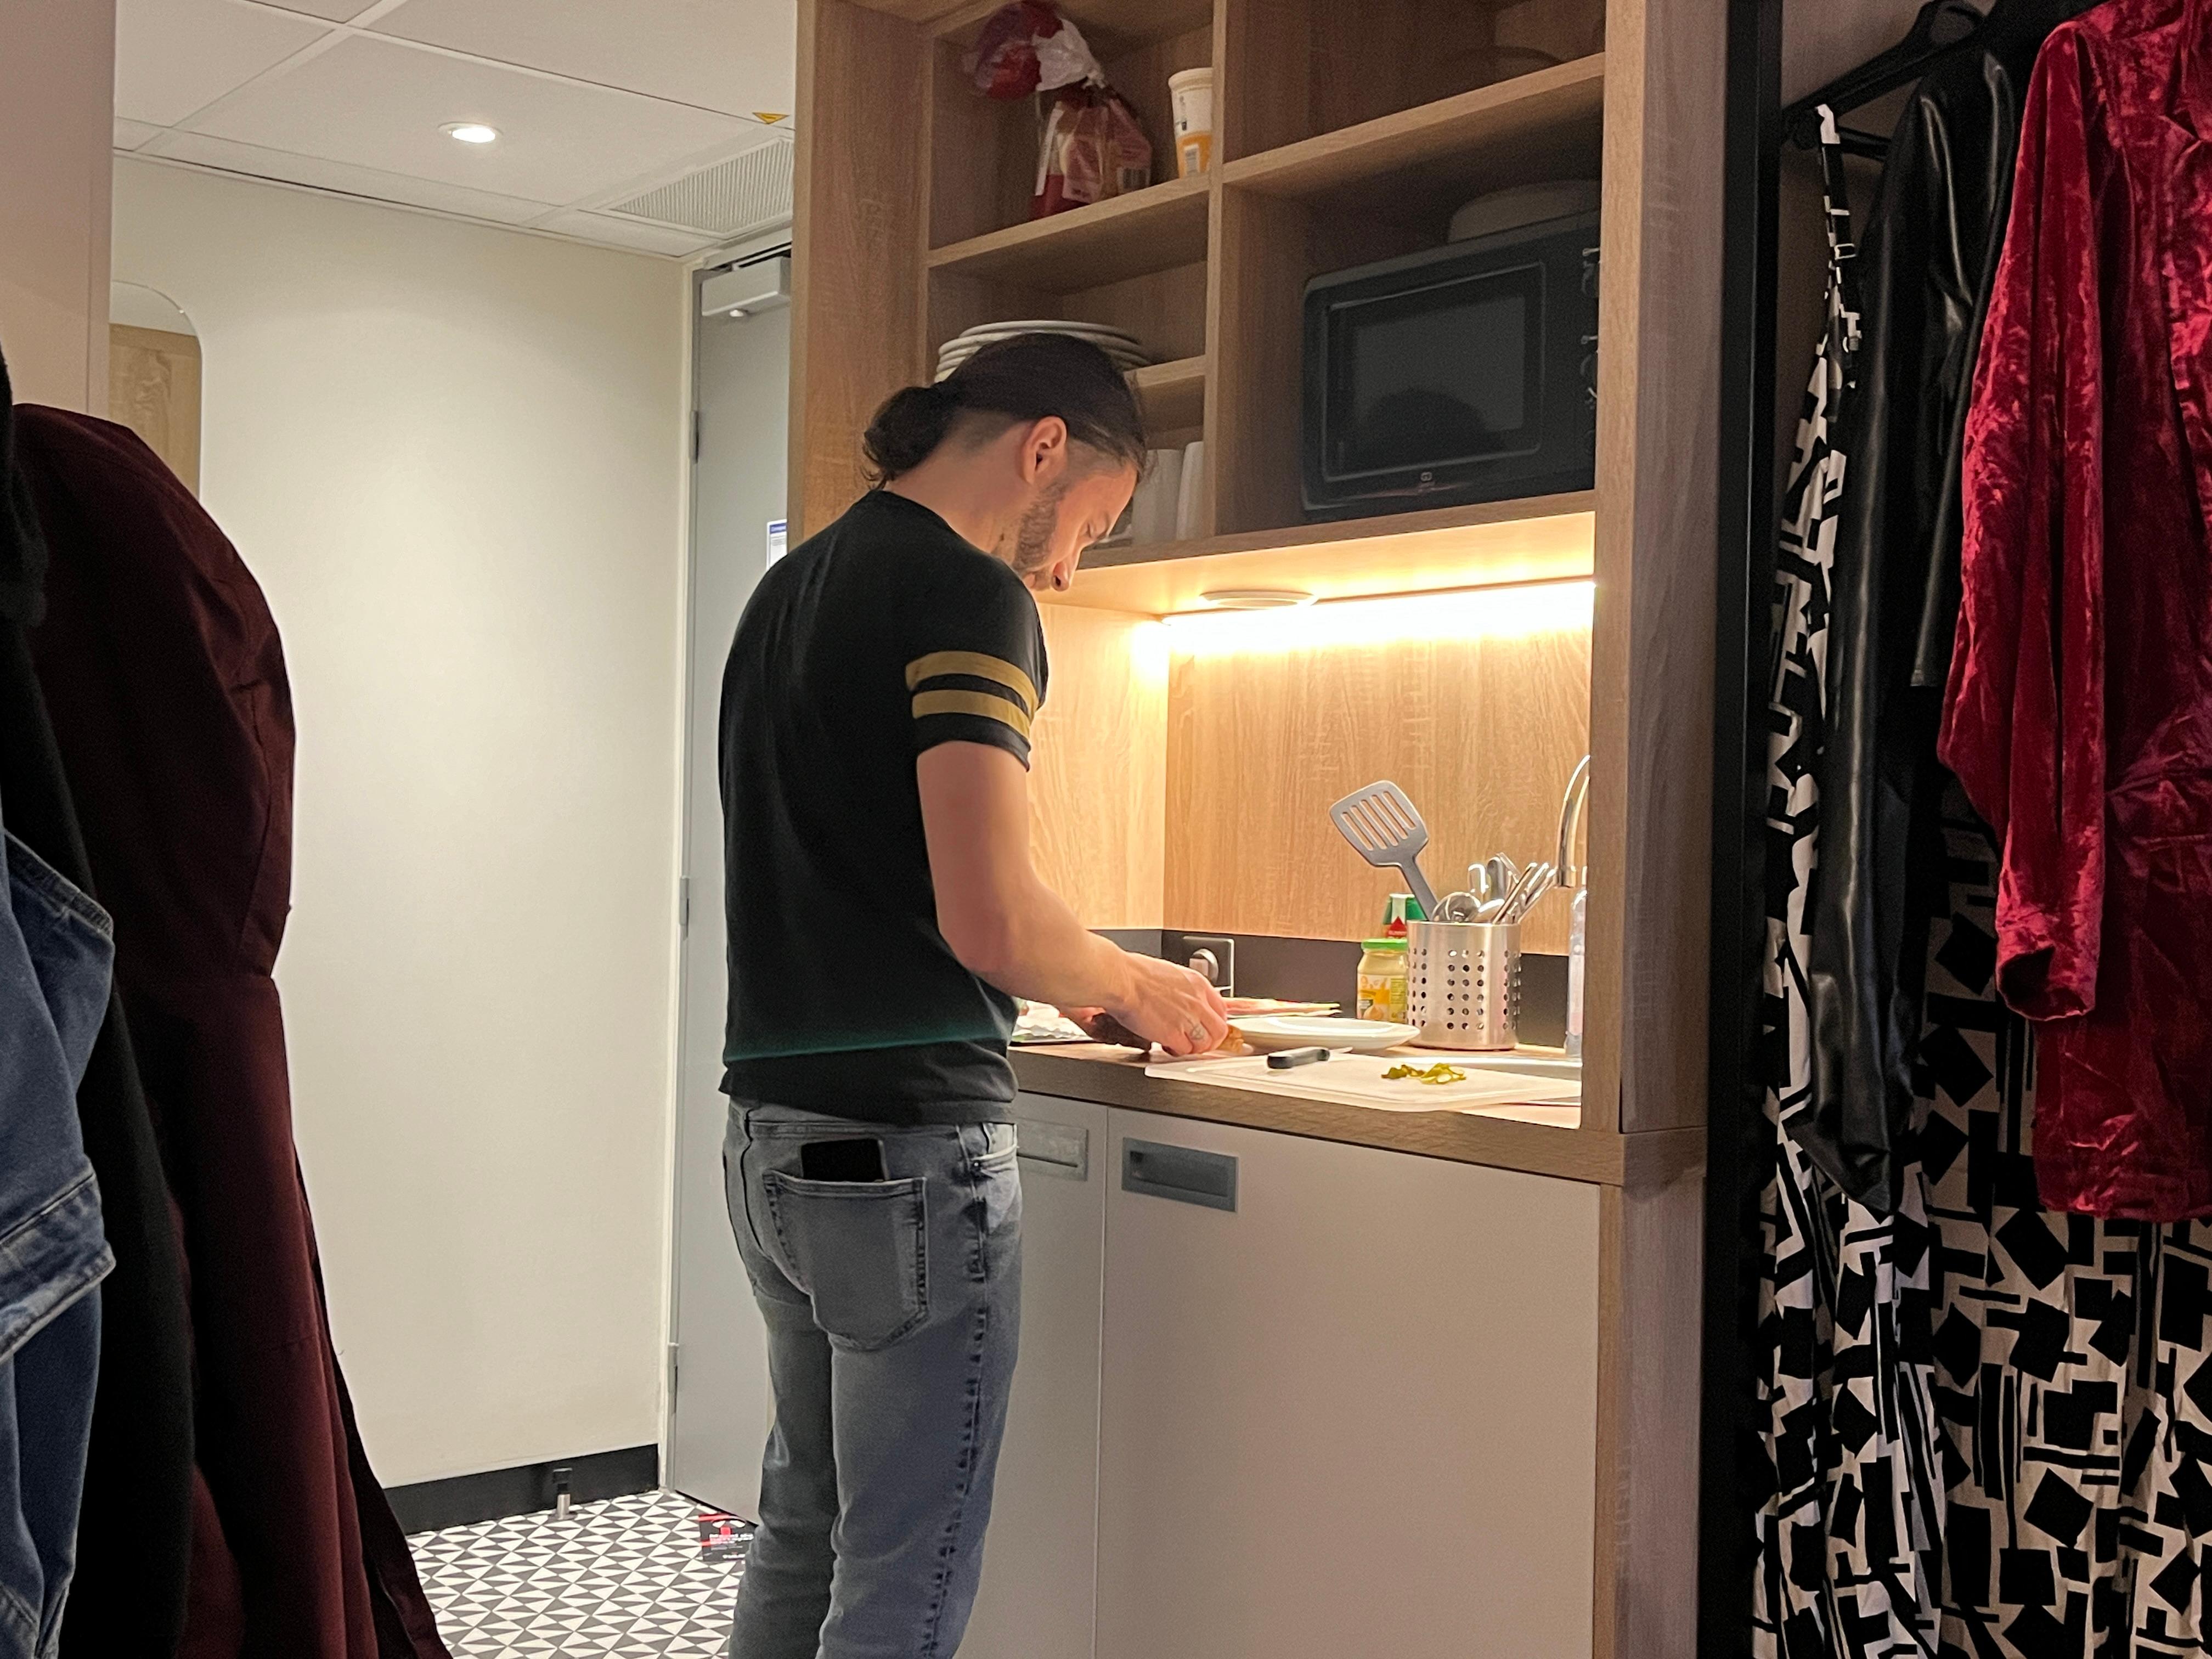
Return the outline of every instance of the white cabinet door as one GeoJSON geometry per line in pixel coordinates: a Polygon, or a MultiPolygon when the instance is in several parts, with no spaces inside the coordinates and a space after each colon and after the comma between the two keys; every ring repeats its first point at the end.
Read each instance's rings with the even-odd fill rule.
{"type": "Polygon", "coordinates": [[[1097,1659],[1561,1659],[1591,1650],[1599,1212],[1596,1188],[1565,1181],[1115,1109],[1105,1166],[1109,1218],[1100,1492],[1097,1659]]]}
{"type": "Polygon", "coordinates": [[[1024,1095],[1016,1103],[1024,1201],[1022,1323],[1019,1354],[976,1608],[960,1651],[963,1659],[1092,1659],[1095,1619],[1101,1325],[1108,1164],[1106,1108],[1087,1103],[1024,1095]]]}

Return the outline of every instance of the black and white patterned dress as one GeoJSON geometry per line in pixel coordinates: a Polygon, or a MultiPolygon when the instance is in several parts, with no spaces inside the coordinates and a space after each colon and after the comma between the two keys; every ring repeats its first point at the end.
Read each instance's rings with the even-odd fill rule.
{"type": "Polygon", "coordinates": [[[1791,468],[1778,571],[1778,675],[1772,708],[1763,1144],[1772,1161],[1764,1182],[1757,1371],[1768,1485],[1758,1498],[1753,1651],[1762,1659],[1930,1655],[1948,1659],[2137,1659],[2208,1654],[2205,1584],[2212,1558],[2212,1222],[2158,1226],[2039,1210],[2032,1159],[2033,1033],[1994,994],[1996,848],[1954,782],[1944,801],[1948,892],[1931,925],[1911,1121],[1899,1153],[1897,1212],[1881,1216],[1844,1196],[1790,1139],[1790,1110],[1807,1098],[1802,896],[1818,872],[1819,817],[1810,763],[1824,739],[1825,601],[1837,553],[1832,520],[1848,471],[1827,440],[1840,401],[1849,397],[1856,325],[1838,155],[1824,148],[1831,231],[1829,321],[1791,468]]]}
{"type": "Polygon", "coordinates": [[[1762,1423],[1772,1478],[1757,1516],[1761,1559],[1753,1608],[1759,1656],[1934,1654],[1929,1553],[1941,1522],[1926,1500],[1934,1488],[1933,1412],[1923,1380],[1903,1359],[1895,1320],[1907,1291],[1925,1286],[1926,1252],[1899,1249],[1900,1218],[1878,1216],[1844,1195],[1814,1167],[1787,1131],[1810,1098],[1812,1064],[1805,986],[1809,893],[1819,872],[1819,761],[1826,739],[1825,674],[1837,507],[1848,483],[1848,459],[1832,442],[1844,401],[1851,396],[1860,332],[1849,215],[1832,115],[1822,109],[1821,161],[1829,252],[1826,326],[1806,396],[1785,495],[1776,569],[1775,678],[1770,702],[1767,857],[1768,949],[1765,968],[1763,1065],[1773,1164],[1761,1200],[1764,1254],[1759,1308],[1762,1423]]]}

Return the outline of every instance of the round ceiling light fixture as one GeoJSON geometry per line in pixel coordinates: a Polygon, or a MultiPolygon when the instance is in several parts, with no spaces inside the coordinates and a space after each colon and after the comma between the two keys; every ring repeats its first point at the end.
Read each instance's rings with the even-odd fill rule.
{"type": "Polygon", "coordinates": [[[1210,589],[1199,596],[1203,605],[1218,610],[1250,611],[1289,609],[1314,604],[1316,596],[1309,591],[1285,588],[1210,589]]]}
{"type": "Polygon", "coordinates": [[[441,130],[457,142],[474,145],[489,144],[500,137],[497,130],[487,125],[472,122],[457,122],[445,125],[441,130]]]}

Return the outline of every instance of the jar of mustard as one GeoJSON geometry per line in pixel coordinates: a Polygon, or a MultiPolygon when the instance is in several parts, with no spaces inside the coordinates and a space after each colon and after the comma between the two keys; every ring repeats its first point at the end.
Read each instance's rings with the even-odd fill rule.
{"type": "Polygon", "coordinates": [[[1407,941],[1401,938],[1372,938],[1363,942],[1363,954],[1357,969],[1356,1014],[1358,1018],[1405,1024],[1408,1003],[1408,963],[1407,941]]]}

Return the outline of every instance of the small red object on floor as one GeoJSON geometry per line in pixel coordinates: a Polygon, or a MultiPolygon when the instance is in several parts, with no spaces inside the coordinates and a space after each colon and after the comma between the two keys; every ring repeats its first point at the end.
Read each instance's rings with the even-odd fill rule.
{"type": "Polygon", "coordinates": [[[736,1559],[743,1554],[750,1530],[738,1517],[726,1513],[702,1510],[697,1515],[701,1556],[702,1559],[712,1560],[736,1559]]]}

